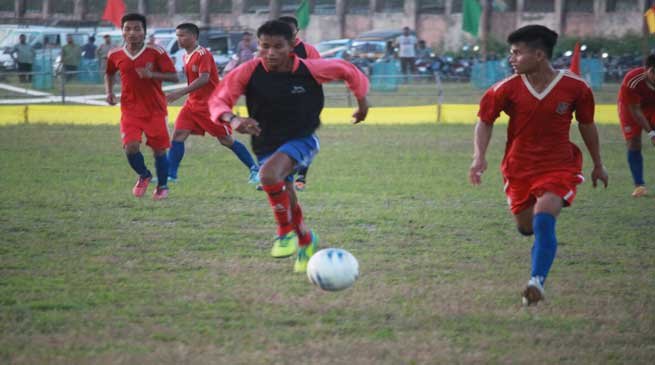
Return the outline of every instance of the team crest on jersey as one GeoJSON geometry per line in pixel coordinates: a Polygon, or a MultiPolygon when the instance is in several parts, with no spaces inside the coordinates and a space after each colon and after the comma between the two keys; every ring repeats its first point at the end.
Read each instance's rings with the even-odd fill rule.
{"type": "Polygon", "coordinates": [[[570,104],[565,102],[560,102],[557,107],[556,110],[557,113],[561,115],[565,114],[568,110],[570,106],[570,104]]]}
{"type": "Polygon", "coordinates": [[[306,93],[306,91],[304,87],[302,86],[293,86],[291,92],[291,94],[299,94],[306,93]]]}

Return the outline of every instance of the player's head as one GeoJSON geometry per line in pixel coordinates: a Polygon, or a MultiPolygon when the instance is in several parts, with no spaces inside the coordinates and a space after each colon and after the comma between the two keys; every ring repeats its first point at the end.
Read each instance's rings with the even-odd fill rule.
{"type": "Polygon", "coordinates": [[[124,15],[121,19],[121,24],[124,40],[128,43],[144,43],[147,28],[146,25],[146,18],[144,15],[136,13],[131,13],[124,15]]]}
{"type": "Polygon", "coordinates": [[[558,35],[557,33],[542,25],[529,25],[518,29],[513,32],[508,36],[507,41],[510,46],[510,63],[517,73],[527,73],[536,69],[541,62],[550,62],[553,52],[554,47],[557,41],[558,35]]]}
{"type": "Polygon", "coordinates": [[[291,26],[294,37],[297,35],[298,29],[298,23],[296,18],[292,16],[282,16],[277,19],[280,21],[286,23],[290,26],[291,26]]]}
{"type": "Polygon", "coordinates": [[[188,49],[192,47],[196,46],[197,40],[199,36],[199,28],[195,24],[191,23],[181,23],[176,28],[176,35],[178,44],[181,48],[188,49]]]}
{"type": "Polygon", "coordinates": [[[258,28],[257,33],[259,44],[259,54],[266,64],[269,69],[276,69],[282,65],[286,65],[292,53],[292,47],[293,33],[291,28],[287,23],[276,20],[268,21],[258,28]]]}

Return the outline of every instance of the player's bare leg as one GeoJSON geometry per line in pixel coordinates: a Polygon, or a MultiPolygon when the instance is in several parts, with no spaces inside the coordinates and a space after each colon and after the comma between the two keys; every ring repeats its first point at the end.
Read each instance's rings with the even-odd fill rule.
{"type": "Polygon", "coordinates": [[[634,182],[635,188],[632,194],[633,197],[641,197],[647,195],[647,191],[643,177],[643,157],[641,151],[642,145],[641,138],[641,134],[639,134],[626,141],[628,158],[628,162],[634,182]]]}

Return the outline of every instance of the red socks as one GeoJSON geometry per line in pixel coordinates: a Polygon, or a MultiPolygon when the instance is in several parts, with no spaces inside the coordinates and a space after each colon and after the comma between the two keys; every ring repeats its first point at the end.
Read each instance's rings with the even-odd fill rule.
{"type": "Polygon", "coordinates": [[[311,233],[306,228],[304,224],[301,206],[298,202],[292,209],[292,219],[293,227],[296,233],[299,238],[299,245],[306,246],[310,244],[312,239],[311,233]]]}
{"type": "Polygon", "coordinates": [[[284,181],[280,182],[272,185],[263,185],[263,190],[268,194],[269,203],[273,209],[275,218],[278,225],[277,232],[278,236],[283,236],[295,229],[292,223],[289,194],[286,190],[284,181]]]}

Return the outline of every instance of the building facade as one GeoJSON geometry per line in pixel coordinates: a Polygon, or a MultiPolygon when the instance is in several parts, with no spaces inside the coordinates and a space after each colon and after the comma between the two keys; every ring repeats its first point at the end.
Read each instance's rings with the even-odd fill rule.
{"type": "MultiPolygon", "coordinates": [[[[310,0],[311,10],[310,25],[301,36],[309,42],[315,43],[323,40],[354,37],[365,31],[381,29],[397,29],[408,26],[416,31],[419,37],[434,47],[445,50],[454,50],[465,44],[475,43],[475,38],[462,31],[462,0],[310,0]]],[[[490,36],[502,41],[513,29],[528,24],[536,23],[546,25],[563,35],[580,37],[589,36],[619,37],[627,33],[641,33],[643,26],[643,12],[652,0],[494,0],[490,18],[490,36]]],[[[293,14],[301,0],[124,0],[128,11],[137,11],[147,15],[151,26],[160,27],[171,27],[183,21],[190,21],[205,25],[233,28],[256,29],[262,22],[280,15],[293,14]]],[[[56,21],[100,21],[106,0],[0,0],[0,21],[10,22],[40,22],[50,24],[56,21]]]]}

